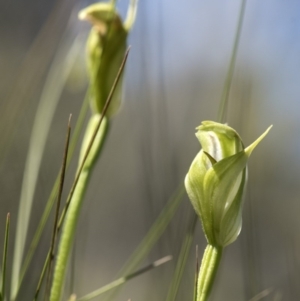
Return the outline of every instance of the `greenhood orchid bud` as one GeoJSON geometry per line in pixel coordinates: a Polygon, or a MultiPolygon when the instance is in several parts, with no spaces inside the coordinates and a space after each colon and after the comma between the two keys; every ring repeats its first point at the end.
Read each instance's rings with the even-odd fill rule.
{"type": "Polygon", "coordinates": [[[271,127],[270,127],[254,142],[245,149],[241,139],[237,132],[232,128],[226,125],[210,121],[204,121],[197,129],[196,135],[202,147],[202,148],[193,161],[185,180],[185,185],[188,195],[195,210],[201,221],[208,243],[212,245],[223,247],[235,241],[240,232],[242,223],[242,209],[243,199],[247,178],[247,162],[253,150],[267,134],[271,127]]]}
{"type": "MultiPolygon", "coordinates": [[[[125,22],[122,22],[121,18],[116,10],[115,5],[115,0],[105,3],[99,3],[91,5],[80,12],[78,17],[82,20],[87,20],[91,22],[93,26],[89,35],[87,43],[87,48],[88,70],[90,78],[90,92],[91,105],[93,112],[101,114],[108,96],[124,57],[127,45],[127,36],[134,23],[137,9],[137,0],[131,0],[129,6],[125,22]]],[[[109,108],[107,112],[108,117],[114,114],[119,108],[121,101],[122,86],[123,78],[121,77],[115,91],[109,108]]]]}

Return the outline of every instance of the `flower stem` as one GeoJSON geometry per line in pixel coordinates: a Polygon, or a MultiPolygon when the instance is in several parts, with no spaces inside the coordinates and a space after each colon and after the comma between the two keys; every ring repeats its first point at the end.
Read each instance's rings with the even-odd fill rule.
{"type": "MultiPolygon", "coordinates": [[[[104,118],[95,138],[94,142],[86,159],[80,174],[79,179],[70,203],[65,219],[57,255],[57,259],[54,273],[53,282],[50,295],[50,301],[60,301],[63,288],[67,265],[73,243],[75,231],[79,215],[80,210],[83,200],[86,191],[93,167],[94,167],[102,149],[106,136],[108,128],[108,122],[107,118],[104,118]]],[[[83,158],[85,157],[88,146],[90,143],[91,139],[101,117],[100,114],[94,114],[91,118],[83,141],[79,163],[79,167],[83,162],[83,158]]]]}
{"type": "Polygon", "coordinates": [[[222,247],[219,247],[208,244],[205,250],[203,257],[199,274],[198,278],[197,297],[196,301],[204,301],[208,300],[209,295],[214,282],[214,281],[221,257],[222,253],[222,247]]]}

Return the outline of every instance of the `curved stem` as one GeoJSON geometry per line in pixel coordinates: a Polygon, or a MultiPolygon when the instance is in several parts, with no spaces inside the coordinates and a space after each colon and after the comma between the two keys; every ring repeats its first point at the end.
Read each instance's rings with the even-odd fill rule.
{"type": "Polygon", "coordinates": [[[199,301],[204,301],[208,300],[209,295],[215,279],[216,273],[217,272],[222,253],[222,247],[219,247],[211,245],[207,245],[203,257],[199,274],[198,279],[197,296],[196,300],[199,301]]]}

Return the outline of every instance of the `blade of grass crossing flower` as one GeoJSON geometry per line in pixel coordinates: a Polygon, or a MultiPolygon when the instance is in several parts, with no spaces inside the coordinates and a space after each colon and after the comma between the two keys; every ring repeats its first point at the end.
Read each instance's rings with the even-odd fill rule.
{"type": "MultiPolygon", "coordinates": [[[[61,236],[54,273],[53,282],[50,295],[50,301],[59,301],[61,297],[66,271],[68,261],[73,243],[74,234],[82,202],[92,169],[100,153],[105,140],[108,126],[108,120],[105,116],[106,114],[112,99],[116,88],[122,75],[128,56],[130,47],[126,52],[121,65],[101,114],[94,114],[91,119],[84,138],[82,152],[80,155],[79,168],[75,179],[68,197],[68,200],[61,218],[62,221],[66,215],[66,219],[64,223],[64,230],[61,236]]],[[[60,228],[60,222],[58,226],[60,228]]]]}
{"type": "Polygon", "coordinates": [[[106,285],[95,291],[90,293],[83,297],[77,299],[77,301],[87,301],[97,297],[104,293],[108,292],[108,291],[117,287],[138,276],[164,264],[172,259],[172,256],[167,256],[163,258],[154,262],[149,265],[142,268],[137,271],[126,276],[120,278],[106,285]]]}
{"type": "MultiPolygon", "coordinates": [[[[45,208],[37,228],[31,243],[27,254],[26,254],[24,262],[21,271],[19,285],[18,290],[19,290],[32,259],[45,226],[48,219],[56,198],[58,190],[59,184],[59,174],[58,174],[52,189],[45,208]]],[[[76,123],[70,143],[68,156],[67,161],[67,169],[72,158],[81,132],[83,127],[84,122],[89,106],[89,92],[87,92],[84,101],[80,110],[79,116],[76,123]]]]}
{"type": "Polygon", "coordinates": [[[34,298],[35,301],[38,297],[41,287],[44,278],[48,267],[48,276],[45,293],[47,298],[47,293],[48,285],[50,290],[51,264],[54,258],[54,250],[57,234],[57,224],[59,215],[59,211],[62,193],[67,162],[70,136],[71,128],[70,124],[71,120],[71,115],[70,115],[68,123],[67,133],[63,159],[60,175],[59,191],[58,193],[56,210],[54,224],[50,249],[46,257],[40,277],[38,283],[34,298]]]}
{"type": "Polygon", "coordinates": [[[175,301],[181,281],[186,264],[190,251],[191,246],[193,241],[196,223],[197,223],[198,219],[197,215],[193,212],[189,222],[188,228],[183,242],[181,248],[178,260],[176,266],[175,272],[173,276],[172,282],[170,286],[166,300],[167,301],[175,301]]]}
{"type": "Polygon", "coordinates": [[[226,76],[220,103],[219,108],[218,116],[217,120],[222,123],[226,122],[226,115],[227,111],[229,94],[231,86],[235,65],[237,54],[241,33],[244,17],[246,6],[246,0],[242,0],[240,9],[239,18],[235,35],[233,48],[231,53],[231,57],[229,65],[226,76]]]}
{"type": "MultiPolygon", "coordinates": [[[[185,195],[185,189],[182,183],[179,188],[174,193],[150,229],[141,242],[132,254],[127,262],[122,269],[118,272],[117,277],[120,277],[130,273],[137,268],[140,264],[150,252],[155,244],[159,239],[164,232],[176,213],[182,200],[185,195]]],[[[116,289],[113,293],[108,295],[104,300],[109,301],[113,299],[118,292],[116,289]]]]}
{"type": "Polygon", "coordinates": [[[1,284],[1,294],[0,299],[1,301],[5,300],[5,296],[6,278],[6,274],[7,258],[7,254],[9,235],[10,217],[10,213],[7,214],[6,222],[5,235],[3,253],[2,269],[1,284]]]}
{"type": "Polygon", "coordinates": [[[80,174],[83,169],[86,160],[93,145],[95,139],[100,128],[102,121],[103,121],[111,100],[118,81],[122,74],[122,72],[125,66],[130,49],[131,48],[128,48],[125,54],[124,59],[121,65],[115,81],[109,95],[105,105],[103,111],[97,124],[96,125],[95,129],[87,147],[84,155],[81,161],[81,164],[78,170],[67,200],[66,204],[61,215],[60,219],[58,223],[58,231],[61,227],[63,222],[69,205],[76,187],[80,176],[80,174]]]}
{"type": "MultiPolygon", "coordinates": [[[[210,291],[214,280],[215,274],[218,268],[222,253],[222,249],[213,247],[208,245],[204,253],[202,260],[199,276],[197,280],[197,291],[194,295],[198,301],[203,301],[207,300],[210,291]]],[[[246,0],[241,0],[241,3],[239,17],[232,51],[229,65],[226,76],[222,94],[217,118],[218,122],[223,123],[226,121],[226,116],[228,105],[229,94],[233,77],[238,49],[241,33],[244,17],[246,6],[246,0]]]]}
{"type": "Polygon", "coordinates": [[[21,191],[15,243],[13,264],[12,269],[12,300],[16,297],[20,283],[20,272],[22,268],[22,263],[25,245],[30,218],[31,210],[40,166],[46,142],[55,111],[71,69],[75,62],[76,53],[80,47],[80,42],[78,38],[73,41],[73,46],[69,47],[70,43],[69,39],[63,38],[61,44],[52,64],[45,83],[37,110],[31,135],[24,173],[21,191]]]}
{"type": "Polygon", "coordinates": [[[59,187],[56,210],[52,236],[50,251],[50,260],[48,268],[48,272],[46,288],[46,292],[45,293],[47,297],[50,290],[51,279],[52,269],[52,265],[54,258],[55,254],[54,250],[55,250],[56,241],[57,237],[57,225],[58,223],[60,206],[64,182],[68,152],[70,136],[71,128],[70,121],[71,123],[71,114],[68,123],[67,135],[66,140],[64,154],[61,170],[60,184],[59,187]]]}

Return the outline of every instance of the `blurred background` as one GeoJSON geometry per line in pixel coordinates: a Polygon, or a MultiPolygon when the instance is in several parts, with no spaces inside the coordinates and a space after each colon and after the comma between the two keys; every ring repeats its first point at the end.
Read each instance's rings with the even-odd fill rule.
{"type": "MultiPolygon", "coordinates": [[[[177,187],[181,184],[188,169],[200,146],[194,134],[195,128],[204,120],[216,120],[217,114],[231,55],[241,4],[240,0],[212,1],[178,1],[140,0],[136,22],[129,38],[131,49],[126,69],[123,103],[120,112],[113,118],[108,140],[100,160],[95,168],[82,211],[77,233],[74,257],[74,285],[76,293],[81,296],[111,281],[145,235],[177,187]]],[[[249,166],[249,182],[245,201],[243,229],[239,239],[225,250],[212,300],[247,301],[266,289],[273,289],[263,300],[300,300],[300,218],[299,186],[300,172],[299,106],[300,90],[300,1],[262,0],[247,1],[229,100],[227,122],[237,130],[247,146],[271,124],[275,125],[270,133],[253,154],[249,166]]],[[[58,81],[64,68],[69,68],[62,88],[60,82],[53,81],[49,91],[61,92],[47,140],[35,193],[27,247],[37,225],[61,164],[68,119],[70,112],[75,125],[88,83],[85,65],[85,42],[90,26],[77,19],[78,10],[93,2],[80,0],[20,0],[10,1],[0,0],[0,187],[1,191],[0,228],[0,241],[3,241],[6,213],[10,211],[12,224],[9,251],[11,261],[23,173],[35,114],[51,72],[58,81]]],[[[130,282],[123,288],[116,300],[165,300],[191,212],[191,206],[186,196],[172,222],[143,264],[149,263],[168,254],[174,255],[173,261],[130,282]]],[[[205,239],[199,222],[177,300],[188,300],[192,295],[195,265],[195,245],[199,246],[200,257],[205,247],[205,239]]],[[[33,296],[43,260],[49,244],[51,225],[50,220],[21,291],[27,301],[33,296]]],[[[65,200],[76,170],[78,149],[67,175],[64,193],[65,200]]],[[[128,0],[119,0],[118,4],[121,14],[125,16],[128,0]]]]}

